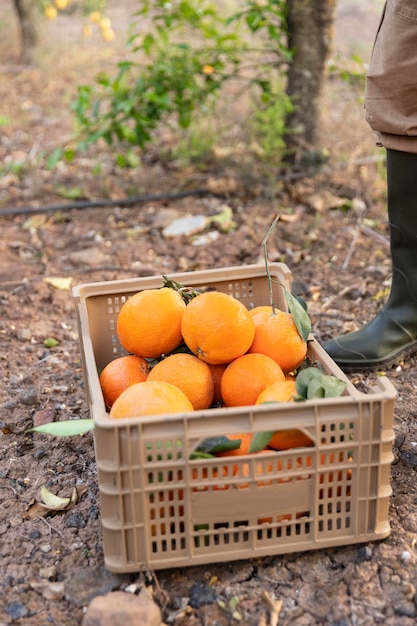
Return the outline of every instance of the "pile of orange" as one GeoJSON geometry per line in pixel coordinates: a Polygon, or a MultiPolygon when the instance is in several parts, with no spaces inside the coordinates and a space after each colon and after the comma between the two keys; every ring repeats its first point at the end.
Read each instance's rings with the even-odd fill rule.
{"type": "Polygon", "coordinates": [[[131,417],[152,414],[158,409],[162,414],[185,410],[184,397],[189,401],[192,410],[205,410],[211,407],[230,407],[254,405],[265,402],[291,401],[296,393],[294,379],[286,380],[306,359],[307,343],[300,335],[291,314],[266,306],[259,306],[250,311],[234,296],[218,291],[208,291],[197,295],[186,302],[179,291],[169,287],[147,289],[134,294],[122,305],[117,320],[116,330],[121,346],[130,355],[116,358],[103,369],[100,378],[105,403],[112,418],[131,417]],[[166,385],[173,386],[182,393],[174,397],[166,385]]]}

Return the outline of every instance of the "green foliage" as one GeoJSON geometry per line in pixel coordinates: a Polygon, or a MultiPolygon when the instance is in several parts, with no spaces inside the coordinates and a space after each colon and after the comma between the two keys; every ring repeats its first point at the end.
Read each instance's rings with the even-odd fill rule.
{"type": "MultiPolygon", "coordinates": [[[[150,142],[155,140],[159,127],[166,125],[182,130],[189,128],[193,120],[207,118],[214,110],[226,81],[253,89],[254,115],[262,138],[267,142],[266,153],[283,145],[277,140],[271,140],[271,124],[280,137],[283,133],[283,120],[288,104],[277,89],[276,72],[289,61],[290,55],[287,45],[285,18],[285,0],[268,0],[261,5],[251,0],[243,2],[238,12],[227,15],[209,0],[180,0],[169,2],[162,0],[143,0],[133,23],[128,41],[130,58],[117,63],[114,74],[101,72],[97,78],[95,87],[88,85],[79,85],[77,98],[72,105],[82,137],[77,146],[80,151],[101,139],[109,145],[136,146],[142,149],[150,142]],[[142,23],[150,18],[152,27],[144,31],[142,23]]],[[[132,165],[126,157],[118,157],[124,165],[132,165]]]]}
{"type": "Polygon", "coordinates": [[[253,133],[254,139],[260,147],[258,155],[262,160],[268,163],[275,162],[280,156],[285,148],[285,143],[283,137],[286,131],[285,122],[286,116],[293,108],[290,98],[285,93],[282,85],[268,85],[268,88],[263,90],[261,94],[253,100],[253,105],[252,116],[249,123],[250,129],[253,133]]]}
{"type": "Polygon", "coordinates": [[[81,435],[88,432],[94,428],[94,423],[92,419],[81,419],[77,420],[66,420],[59,422],[55,422],[36,427],[28,430],[28,432],[37,432],[62,437],[81,435]]]}
{"type": "Polygon", "coordinates": [[[361,95],[364,91],[365,87],[366,73],[366,67],[365,67],[362,59],[357,55],[351,55],[351,62],[348,67],[339,65],[335,60],[329,66],[329,72],[338,76],[351,87],[356,88],[361,95]]]}
{"type": "Polygon", "coordinates": [[[344,393],[346,386],[346,382],[339,379],[331,375],[326,374],[317,367],[308,367],[303,369],[297,374],[296,381],[297,392],[299,396],[298,400],[307,400],[315,398],[324,398],[339,397],[344,393]]]}
{"type": "Polygon", "coordinates": [[[224,452],[234,450],[239,448],[241,444],[241,439],[236,439],[232,440],[225,436],[218,436],[216,437],[210,437],[203,440],[199,445],[196,451],[192,452],[190,457],[191,459],[208,458],[215,456],[215,453],[224,452]]]}
{"type": "Polygon", "coordinates": [[[16,160],[0,165],[0,176],[7,175],[5,174],[12,173],[14,174],[20,178],[23,174],[26,166],[23,160],[16,160]]]}

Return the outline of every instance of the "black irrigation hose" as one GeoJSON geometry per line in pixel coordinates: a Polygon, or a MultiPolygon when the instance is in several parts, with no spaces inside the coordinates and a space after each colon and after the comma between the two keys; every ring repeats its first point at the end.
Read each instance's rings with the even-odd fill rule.
{"type": "MultiPolygon", "coordinates": [[[[106,199],[91,201],[80,201],[46,206],[34,207],[8,208],[0,210],[0,217],[23,215],[23,214],[46,213],[76,209],[107,207],[126,206],[154,201],[171,200],[200,195],[221,195],[207,188],[200,188],[200,189],[178,192],[170,192],[119,199],[115,201],[106,199]]],[[[323,172],[320,167],[314,167],[303,171],[292,171],[276,176],[275,181],[291,181],[302,178],[313,178],[323,172]]],[[[383,160],[383,156],[372,156],[357,160],[352,164],[357,166],[383,160]]],[[[345,163],[338,166],[333,167],[332,170],[346,167],[345,163]]]]}
{"type": "Polygon", "coordinates": [[[213,193],[208,189],[203,189],[192,190],[181,192],[173,192],[124,198],[115,201],[106,199],[91,201],[80,201],[46,206],[34,207],[7,208],[0,211],[0,217],[21,215],[26,214],[51,212],[78,209],[105,207],[127,206],[147,202],[173,199],[177,199],[190,196],[203,195],[207,195],[213,193]]]}
{"type": "MultiPolygon", "coordinates": [[[[46,213],[78,209],[105,207],[128,206],[146,202],[178,199],[186,197],[202,195],[221,195],[207,188],[200,188],[200,189],[178,192],[168,192],[159,194],[139,196],[114,200],[105,199],[90,201],[77,201],[70,203],[66,203],[46,206],[32,207],[8,208],[0,210],[0,217],[13,216],[36,213],[46,213]]],[[[292,172],[277,176],[275,180],[294,180],[300,178],[311,177],[311,172],[292,172]]],[[[314,174],[317,174],[317,169],[314,174]]]]}

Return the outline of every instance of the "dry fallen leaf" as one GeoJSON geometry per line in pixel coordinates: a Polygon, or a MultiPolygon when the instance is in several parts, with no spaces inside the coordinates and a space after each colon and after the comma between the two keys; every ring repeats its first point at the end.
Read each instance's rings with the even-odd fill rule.
{"type": "Polygon", "coordinates": [[[64,290],[69,290],[71,286],[73,279],[72,277],[45,277],[43,281],[49,284],[57,289],[64,290]]]}
{"type": "Polygon", "coordinates": [[[62,599],[64,596],[65,590],[65,586],[64,582],[31,582],[30,584],[31,588],[48,600],[54,600],[54,601],[62,599]]]}
{"type": "Polygon", "coordinates": [[[300,220],[300,213],[294,214],[296,213],[280,213],[280,220],[284,222],[290,223],[294,223],[300,220]]]}
{"type": "Polygon", "coordinates": [[[42,502],[36,501],[32,501],[23,516],[26,519],[33,519],[55,513],[59,511],[66,511],[74,507],[80,500],[82,496],[87,490],[87,486],[83,485],[78,485],[73,488],[72,493],[70,497],[63,497],[57,496],[51,492],[44,486],[40,490],[42,502]]]}

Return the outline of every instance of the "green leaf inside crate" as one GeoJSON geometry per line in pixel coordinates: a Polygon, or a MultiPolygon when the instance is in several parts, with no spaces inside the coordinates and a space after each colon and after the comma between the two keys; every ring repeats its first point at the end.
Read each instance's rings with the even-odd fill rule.
{"type": "Polygon", "coordinates": [[[193,451],[190,455],[190,460],[207,459],[211,458],[215,458],[215,455],[211,454],[207,452],[200,451],[196,450],[198,451],[193,451]]]}
{"type": "Polygon", "coordinates": [[[269,442],[271,438],[275,431],[268,431],[266,432],[260,432],[253,435],[249,451],[250,454],[259,452],[264,449],[269,442]]]}
{"type": "Polygon", "coordinates": [[[297,392],[301,399],[323,398],[338,397],[344,393],[346,386],[346,382],[341,380],[334,376],[325,374],[323,371],[315,367],[310,367],[300,371],[296,378],[296,384],[297,392]]]}
{"type": "Polygon", "coordinates": [[[293,317],[298,331],[303,340],[307,341],[311,331],[311,321],[307,313],[305,306],[301,303],[301,299],[296,296],[292,294],[287,290],[285,290],[285,297],[289,311],[293,317]]]}
{"type": "Polygon", "coordinates": [[[213,454],[217,452],[223,452],[232,450],[240,448],[241,443],[241,439],[231,440],[225,436],[219,436],[215,437],[210,437],[203,440],[199,445],[196,451],[201,452],[209,453],[213,454]]]}

